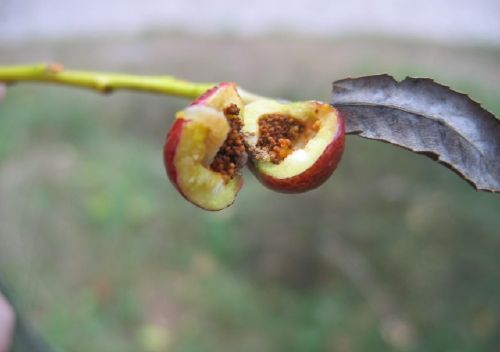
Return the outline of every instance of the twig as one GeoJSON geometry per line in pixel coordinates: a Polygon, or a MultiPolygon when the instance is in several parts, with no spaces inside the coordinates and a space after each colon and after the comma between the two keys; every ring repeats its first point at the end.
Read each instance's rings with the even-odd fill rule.
{"type": "MultiPolygon", "coordinates": [[[[142,91],[186,98],[193,99],[197,97],[215,84],[209,83],[200,83],[181,80],[171,76],[147,76],[100,72],[70,70],[66,70],[61,64],[34,64],[32,65],[8,66],[0,66],[0,81],[8,84],[12,84],[20,82],[36,82],[51,83],[85,88],[95,90],[103,94],[107,94],[119,89],[126,90],[142,91]]],[[[250,102],[254,100],[264,98],[239,88],[239,92],[245,102],[250,102]]]]}

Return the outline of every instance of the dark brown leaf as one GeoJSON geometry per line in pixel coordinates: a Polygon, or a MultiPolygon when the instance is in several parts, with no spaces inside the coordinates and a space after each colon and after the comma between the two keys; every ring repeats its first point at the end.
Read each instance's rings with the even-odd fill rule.
{"type": "Polygon", "coordinates": [[[453,170],[477,189],[493,192],[500,192],[500,121],[465,94],[458,93],[430,79],[409,77],[399,83],[390,75],[378,75],[351,79],[345,79],[334,82],[332,104],[342,112],[346,120],[346,132],[352,134],[357,134],[365,138],[379,140],[403,147],[417,153],[427,155],[453,170]]]}

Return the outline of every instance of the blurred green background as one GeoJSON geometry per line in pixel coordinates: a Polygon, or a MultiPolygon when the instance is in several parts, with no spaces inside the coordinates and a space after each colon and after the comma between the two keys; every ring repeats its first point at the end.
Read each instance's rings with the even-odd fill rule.
{"type": "MultiPolygon", "coordinates": [[[[25,83],[10,88],[0,110],[0,277],[10,286],[21,309],[58,351],[144,351],[149,352],[384,351],[500,351],[500,198],[496,195],[476,192],[453,173],[429,159],[381,143],[348,136],[344,157],[334,176],[320,189],[301,195],[281,195],[264,189],[249,173],[235,205],[219,213],[203,212],[182,199],[166,178],[162,162],[163,139],[175,112],[188,103],[180,99],[122,91],[105,97],[87,91],[25,83]]],[[[0,64],[55,60],[70,68],[118,71],[142,74],[167,74],[198,81],[234,81],[253,92],[295,100],[311,98],[328,101],[331,81],[345,77],[388,72],[401,79],[407,75],[431,77],[470,95],[496,114],[500,115],[500,47],[451,46],[373,37],[315,38],[274,34],[241,39],[229,35],[199,36],[171,32],[153,31],[137,36],[107,36],[91,39],[12,43],[2,46],[0,64]]]]}

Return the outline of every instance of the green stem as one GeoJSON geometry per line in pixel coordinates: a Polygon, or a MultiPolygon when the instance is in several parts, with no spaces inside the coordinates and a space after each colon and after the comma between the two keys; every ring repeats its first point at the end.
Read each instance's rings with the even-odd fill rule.
{"type": "MultiPolygon", "coordinates": [[[[193,99],[197,97],[215,84],[208,83],[199,83],[180,80],[170,76],[145,76],[114,73],[67,70],[65,70],[61,64],[35,64],[33,65],[9,66],[0,66],[0,81],[8,84],[26,81],[35,82],[53,83],[91,89],[103,93],[110,93],[117,89],[143,91],[193,99]]],[[[239,89],[241,96],[246,103],[263,97],[258,96],[239,89]]]]}

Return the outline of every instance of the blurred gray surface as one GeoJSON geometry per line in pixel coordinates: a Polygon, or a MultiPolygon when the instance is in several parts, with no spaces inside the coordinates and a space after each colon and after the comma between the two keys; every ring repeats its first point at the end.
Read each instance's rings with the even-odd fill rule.
{"type": "Polygon", "coordinates": [[[500,1],[496,0],[426,0],[422,1],[402,0],[359,0],[343,1],[309,0],[276,1],[258,0],[236,3],[230,0],[195,0],[175,1],[153,0],[112,0],[108,1],[92,0],[0,0],[0,41],[16,41],[28,38],[51,37],[65,37],[77,35],[98,35],[102,33],[139,32],[157,29],[171,29],[204,34],[225,33],[248,35],[265,32],[286,32],[332,36],[336,37],[348,34],[363,34],[417,38],[439,42],[456,43],[473,42],[487,44],[500,44],[500,1]]]}

